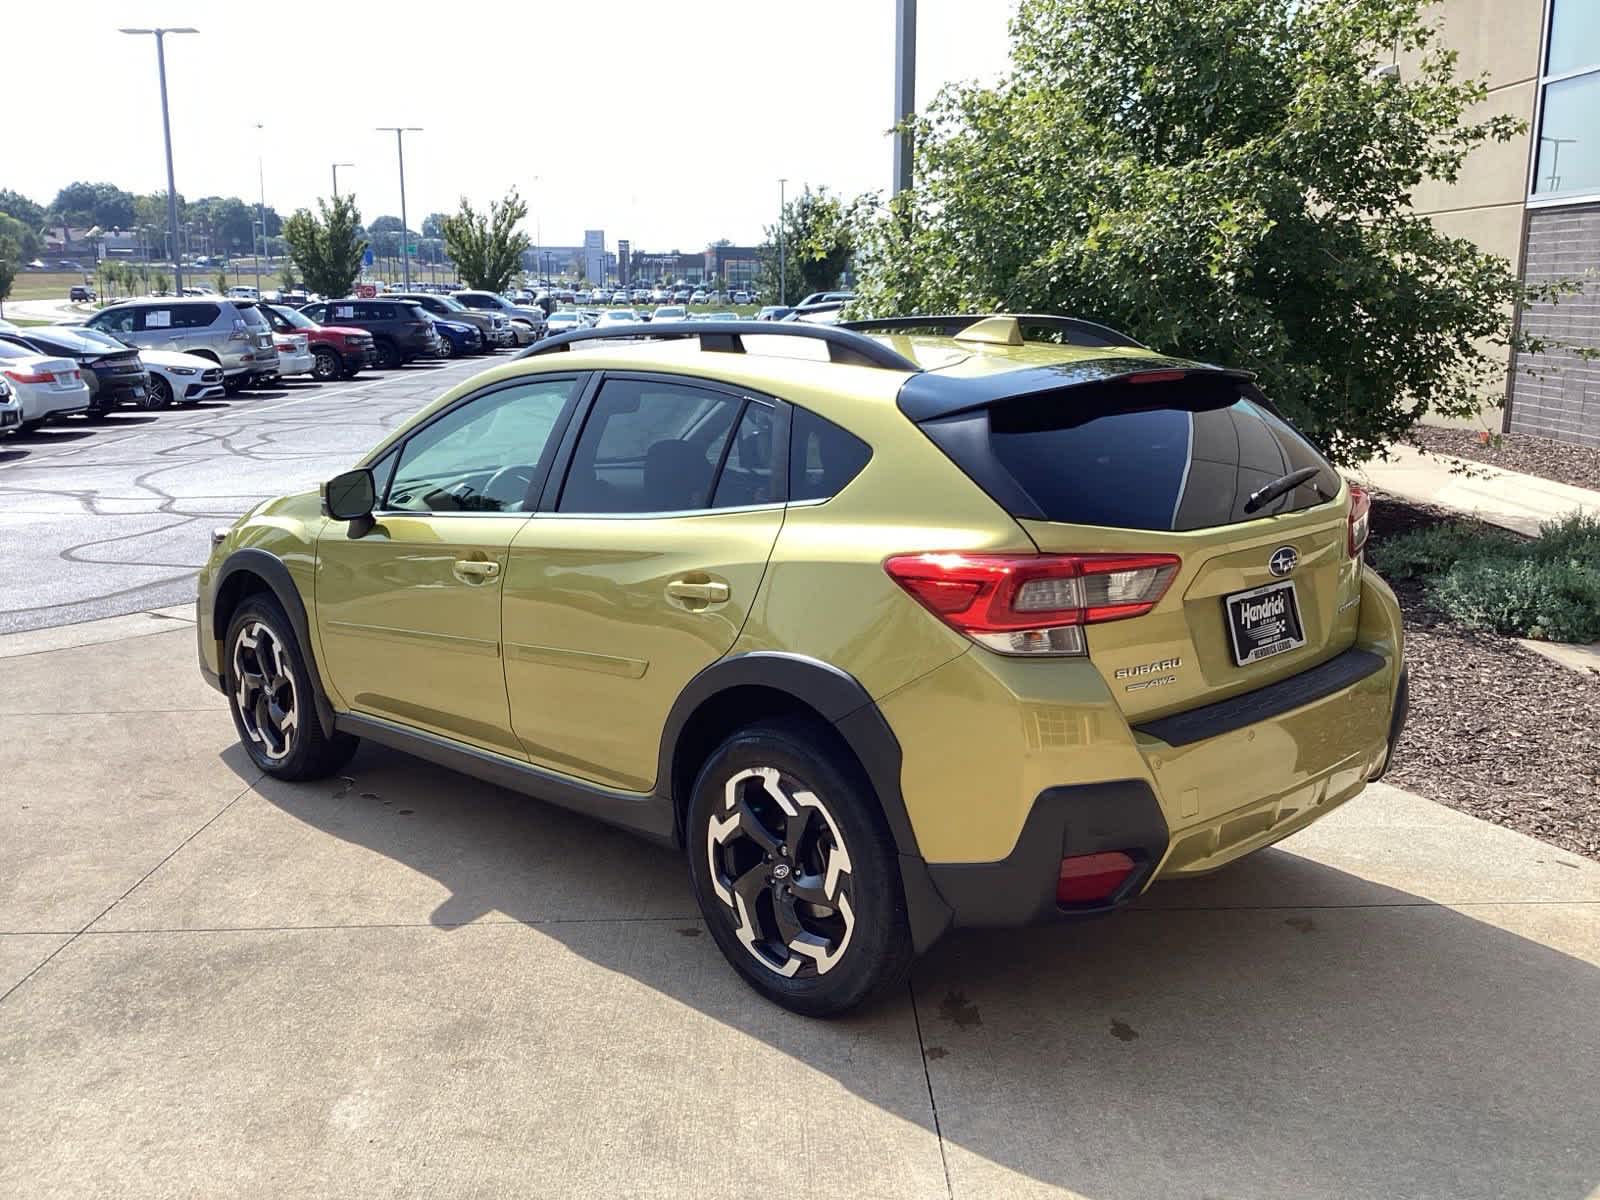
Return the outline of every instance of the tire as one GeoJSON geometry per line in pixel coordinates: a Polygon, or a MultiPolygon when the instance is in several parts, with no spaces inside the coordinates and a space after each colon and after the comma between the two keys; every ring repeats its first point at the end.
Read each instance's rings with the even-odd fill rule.
{"type": "Polygon", "coordinates": [[[226,396],[237,396],[243,389],[245,381],[245,376],[234,376],[224,378],[224,391],[226,396]]]}
{"type": "Polygon", "coordinates": [[[276,778],[294,781],[313,780],[329,776],[348,762],[359,740],[341,732],[330,738],[324,734],[316,714],[312,683],[293,626],[276,599],[266,593],[249,596],[231,615],[224,641],[223,672],[230,710],[241,744],[257,767],[276,778]]]}
{"type": "Polygon", "coordinates": [[[86,419],[92,422],[103,422],[110,414],[110,410],[105,408],[97,407],[92,407],[85,411],[86,419]]]}
{"type": "Polygon", "coordinates": [[[340,356],[329,347],[320,347],[315,350],[312,377],[319,382],[332,382],[344,375],[344,367],[340,356]]]}
{"type": "Polygon", "coordinates": [[[839,1015],[905,978],[914,957],[894,843],[869,782],[840,737],[821,722],[787,719],[754,724],[728,738],[703,765],[692,792],[687,830],[692,888],[713,938],[736,971],[761,995],[799,1014],[821,1017],[839,1015]]]}
{"type": "Polygon", "coordinates": [[[450,338],[443,336],[440,340],[440,345],[438,355],[439,359],[450,359],[454,357],[456,352],[454,344],[450,338]]]}
{"type": "Polygon", "coordinates": [[[377,357],[376,368],[382,370],[395,370],[403,366],[403,360],[398,349],[392,342],[384,340],[378,340],[375,346],[377,357]]]}
{"type": "Polygon", "coordinates": [[[29,434],[36,432],[41,428],[49,421],[49,417],[20,422],[19,432],[29,434]]]}
{"type": "Polygon", "coordinates": [[[173,402],[172,389],[165,378],[152,373],[144,397],[137,406],[142,410],[149,411],[169,408],[173,402]]]}

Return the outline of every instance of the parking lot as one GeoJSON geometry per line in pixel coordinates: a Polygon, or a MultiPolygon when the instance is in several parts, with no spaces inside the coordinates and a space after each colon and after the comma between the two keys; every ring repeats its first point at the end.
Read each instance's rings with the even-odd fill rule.
{"type": "Polygon", "coordinates": [[[316,484],[354,461],[387,430],[458,380],[509,356],[505,355],[440,364],[421,363],[388,373],[365,373],[348,382],[324,385],[295,381],[181,409],[150,412],[122,409],[97,424],[76,417],[0,440],[0,632],[30,629],[162,607],[193,600],[193,575],[209,551],[208,533],[266,497],[316,484]]]}
{"type": "Polygon", "coordinates": [[[446,386],[487,365],[481,360],[253,392],[203,408],[72,422],[0,444],[0,1024],[0,1195],[741,1196],[832,1180],[853,1196],[1322,1197],[1590,1197],[1600,1180],[1593,1064],[1600,1059],[1600,865],[1383,785],[1289,840],[1209,879],[1159,885],[1130,912],[1095,923],[947,937],[916,969],[909,987],[841,1021],[812,1021],[781,1011],[743,987],[707,937],[678,856],[603,826],[369,744],[336,780],[296,785],[265,779],[240,750],[224,701],[198,678],[188,602],[210,530],[264,496],[317,483],[446,386]]]}

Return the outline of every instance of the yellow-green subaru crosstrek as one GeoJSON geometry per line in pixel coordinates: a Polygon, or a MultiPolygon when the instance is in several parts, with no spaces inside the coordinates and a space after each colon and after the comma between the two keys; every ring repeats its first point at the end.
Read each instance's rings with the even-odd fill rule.
{"type": "Polygon", "coordinates": [[[950,926],[1002,926],[1116,910],[1157,879],[1206,872],[1296,831],[1353,796],[1385,769],[1407,709],[1400,616],[1392,593],[1363,562],[1368,506],[1240,372],[1161,356],[1099,325],[1059,317],[962,316],[819,325],[715,322],[583,331],[554,338],[448,391],[321,490],[265,502],[222,532],[199,579],[198,638],[203,674],[228,697],[242,743],[260,769],[289,780],[336,772],[365,737],[684,848],[707,925],[730,962],[761,994],[804,1014],[836,1014],[892,982],[950,926]]]}

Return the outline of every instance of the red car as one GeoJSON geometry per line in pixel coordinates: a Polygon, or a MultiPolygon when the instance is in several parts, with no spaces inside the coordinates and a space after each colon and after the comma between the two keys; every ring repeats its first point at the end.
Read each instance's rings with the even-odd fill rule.
{"type": "Polygon", "coordinates": [[[361,368],[373,366],[377,356],[373,336],[366,330],[352,326],[320,325],[299,311],[283,305],[261,304],[262,309],[275,332],[308,334],[309,348],[314,356],[313,377],[320,382],[352,378],[361,368]]]}

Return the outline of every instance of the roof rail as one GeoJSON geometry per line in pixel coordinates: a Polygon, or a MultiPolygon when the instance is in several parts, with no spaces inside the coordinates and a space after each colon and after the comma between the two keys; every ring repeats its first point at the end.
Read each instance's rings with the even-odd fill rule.
{"type": "Polygon", "coordinates": [[[702,351],[745,353],[744,336],[782,336],[826,342],[832,363],[860,365],[910,372],[920,371],[919,365],[863,333],[851,331],[836,325],[746,321],[680,321],[656,327],[645,323],[586,329],[547,337],[522,350],[516,357],[520,359],[569,348],[580,343],[608,340],[672,340],[698,337],[702,351]]]}
{"type": "Polygon", "coordinates": [[[969,327],[998,315],[1012,317],[1021,328],[1037,328],[1060,334],[1066,344],[1096,347],[1112,346],[1126,348],[1149,349],[1141,343],[1111,328],[1091,321],[1051,314],[950,314],[942,315],[889,317],[840,322],[837,327],[863,333],[890,333],[934,330],[941,336],[953,337],[969,327]]]}

